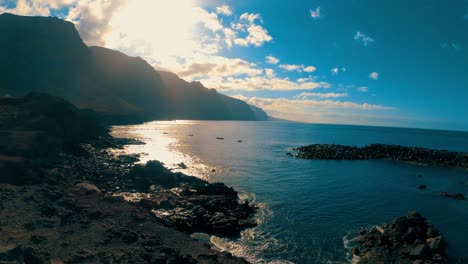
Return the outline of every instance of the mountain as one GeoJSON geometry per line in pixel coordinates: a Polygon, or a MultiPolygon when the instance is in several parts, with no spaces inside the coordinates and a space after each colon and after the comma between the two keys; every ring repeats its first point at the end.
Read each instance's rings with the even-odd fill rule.
{"type": "Polygon", "coordinates": [[[43,92],[63,97],[81,108],[92,109],[114,120],[125,121],[133,121],[159,119],[243,120],[267,120],[268,118],[264,111],[239,100],[220,94],[215,89],[207,89],[199,82],[187,82],[170,72],[157,71],[143,59],[129,56],[117,51],[99,47],[87,47],[72,23],[50,17],[26,17],[3,13],[0,17],[0,95],[22,96],[30,92],[43,92]]]}

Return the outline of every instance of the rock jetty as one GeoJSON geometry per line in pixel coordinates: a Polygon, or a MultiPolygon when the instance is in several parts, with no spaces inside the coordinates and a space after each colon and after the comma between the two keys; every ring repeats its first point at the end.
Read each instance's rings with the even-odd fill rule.
{"type": "Polygon", "coordinates": [[[350,146],[331,144],[315,144],[312,145],[295,148],[296,154],[288,153],[287,156],[294,156],[298,158],[307,159],[342,160],[377,160],[382,159],[406,162],[410,162],[425,165],[459,168],[468,169],[468,153],[455,152],[443,150],[437,150],[415,147],[408,147],[396,145],[374,144],[362,147],[350,146]]]}
{"type": "Polygon", "coordinates": [[[400,264],[418,264],[449,263],[449,259],[445,252],[445,240],[442,234],[436,228],[417,212],[411,212],[407,215],[396,219],[393,222],[372,228],[368,231],[362,229],[359,236],[353,239],[358,244],[351,251],[354,256],[354,262],[361,264],[389,263],[400,264]]]}

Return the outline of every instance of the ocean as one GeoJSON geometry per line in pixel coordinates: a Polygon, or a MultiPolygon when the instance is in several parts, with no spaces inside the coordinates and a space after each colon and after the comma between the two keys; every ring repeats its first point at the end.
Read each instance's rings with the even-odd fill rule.
{"type": "Polygon", "coordinates": [[[141,140],[148,144],[128,146],[124,151],[128,153],[143,153],[141,162],[155,159],[164,162],[167,167],[214,182],[222,182],[236,189],[242,199],[247,199],[259,204],[258,227],[244,231],[241,238],[234,240],[216,237],[209,238],[214,245],[255,263],[348,263],[350,255],[347,241],[362,227],[368,227],[388,222],[413,210],[418,211],[432,222],[445,236],[448,242],[447,252],[455,259],[468,264],[468,202],[441,198],[438,192],[460,192],[468,195],[468,170],[421,166],[413,164],[390,161],[357,161],[303,160],[284,155],[295,147],[318,143],[342,144],[361,146],[374,143],[393,144],[468,152],[468,132],[378,127],[309,124],[290,122],[200,121],[176,121],[151,122],[139,125],[113,127],[112,134],[117,137],[128,137],[141,140]],[[417,189],[419,184],[427,185],[427,190],[417,189]],[[188,169],[181,169],[177,164],[183,162],[188,169]]]}

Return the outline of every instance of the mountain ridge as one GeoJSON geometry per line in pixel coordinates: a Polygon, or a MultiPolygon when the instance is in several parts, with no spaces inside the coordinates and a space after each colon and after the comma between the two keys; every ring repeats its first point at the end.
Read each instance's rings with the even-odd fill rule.
{"type": "Polygon", "coordinates": [[[142,58],[129,56],[121,52],[101,47],[87,47],[72,23],[51,17],[26,17],[6,13],[0,15],[0,59],[2,63],[0,67],[0,95],[22,96],[30,92],[43,92],[62,97],[69,100],[80,108],[91,109],[118,120],[198,119],[205,120],[269,120],[264,111],[239,100],[220,94],[214,89],[208,89],[199,82],[188,82],[169,72],[158,71],[142,58]]]}

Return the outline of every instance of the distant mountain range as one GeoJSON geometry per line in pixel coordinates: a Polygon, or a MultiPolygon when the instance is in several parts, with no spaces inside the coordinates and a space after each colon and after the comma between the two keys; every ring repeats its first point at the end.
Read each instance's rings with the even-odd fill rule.
{"type": "Polygon", "coordinates": [[[129,122],[141,120],[164,119],[236,120],[269,120],[264,111],[239,100],[220,94],[215,89],[207,89],[199,82],[186,82],[173,73],[156,70],[144,60],[138,57],[130,57],[120,52],[104,48],[86,46],[72,23],[50,17],[26,17],[3,13],[0,17],[0,95],[22,96],[30,92],[43,92],[62,97],[69,100],[80,108],[92,109],[117,121],[129,122]]]}

